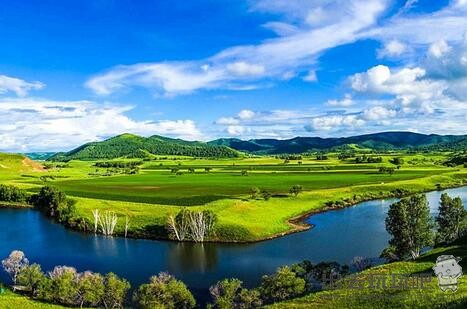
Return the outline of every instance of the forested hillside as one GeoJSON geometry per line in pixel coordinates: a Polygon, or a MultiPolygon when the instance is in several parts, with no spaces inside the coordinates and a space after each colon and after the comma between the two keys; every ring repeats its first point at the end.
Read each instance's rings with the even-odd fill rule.
{"type": "Polygon", "coordinates": [[[236,150],[223,146],[209,145],[205,143],[197,142],[190,142],[177,139],[173,139],[157,136],[152,136],[147,138],[129,134],[124,134],[109,139],[102,142],[95,142],[86,144],[66,153],[58,153],[48,159],[51,161],[87,160],[102,159],[111,159],[123,157],[136,158],[145,158],[154,155],[175,155],[199,157],[236,157],[240,154],[236,150]]]}
{"type": "Polygon", "coordinates": [[[238,139],[220,139],[209,142],[212,145],[221,145],[230,147],[237,150],[242,151],[260,154],[302,153],[310,151],[331,150],[348,145],[355,145],[362,148],[368,148],[378,150],[391,150],[429,148],[433,150],[436,149],[444,150],[453,148],[454,150],[465,149],[466,143],[466,136],[462,135],[440,135],[432,134],[428,135],[409,132],[384,132],[380,133],[370,134],[349,137],[335,138],[305,137],[298,137],[286,140],[268,139],[254,139],[246,141],[238,139]]]}

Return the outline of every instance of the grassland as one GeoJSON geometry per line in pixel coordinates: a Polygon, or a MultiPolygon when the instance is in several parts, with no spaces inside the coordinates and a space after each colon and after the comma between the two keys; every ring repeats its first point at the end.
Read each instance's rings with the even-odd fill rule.
{"type": "Polygon", "coordinates": [[[132,237],[163,238],[165,234],[164,226],[168,215],[177,213],[181,207],[187,206],[197,209],[211,209],[218,215],[219,220],[216,241],[255,241],[307,228],[299,224],[291,224],[290,219],[326,209],[325,203],[331,201],[346,201],[346,205],[365,200],[394,195],[394,190],[401,189],[414,192],[434,190],[438,184],[445,187],[459,186],[467,182],[467,170],[463,168],[449,168],[440,164],[450,155],[446,153],[414,154],[391,153],[382,156],[384,162],[375,164],[355,164],[353,159],[339,160],[336,154],[328,154],[329,160],[316,160],[314,156],[285,164],[284,160],[271,157],[261,157],[213,160],[184,157],[160,157],[143,163],[138,175],[125,175],[114,173],[110,177],[108,169],[96,168],[91,161],[72,161],[67,164],[44,171],[35,163],[15,155],[0,155],[0,182],[17,185],[32,192],[46,184],[59,187],[77,201],[77,217],[85,219],[91,226],[93,209],[112,210],[120,217],[117,232],[122,234],[124,227],[124,217],[128,216],[131,222],[129,233],[132,237]],[[396,156],[403,157],[405,164],[392,175],[379,173],[379,166],[392,166],[388,161],[396,156]],[[272,193],[272,198],[267,201],[260,198],[250,198],[249,191],[252,186],[272,193]],[[303,193],[296,197],[288,195],[289,188],[298,184],[303,187],[303,193]],[[177,176],[174,169],[183,174],[177,176]],[[247,176],[242,176],[242,171],[246,171],[247,176]]]}

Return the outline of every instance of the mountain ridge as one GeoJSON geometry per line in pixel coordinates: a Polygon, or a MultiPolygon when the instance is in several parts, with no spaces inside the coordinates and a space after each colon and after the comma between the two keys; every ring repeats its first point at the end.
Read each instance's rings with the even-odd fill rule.
{"type": "Polygon", "coordinates": [[[445,135],[416,133],[404,131],[389,131],[345,137],[331,137],[327,138],[317,137],[296,137],[289,139],[280,140],[276,139],[257,139],[243,140],[236,138],[223,138],[208,142],[208,144],[215,145],[223,145],[237,150],[260,154],[300,153],[310,151],[328,150],[339,147],[351,144],[355,144],[362,147],[378,150],[415,148],[428,147],[440,144],[448,144],[459,143],[467,139],[467,135],[445,135]]]}
{"type": "Polygon", "coordinates": [[[344,137],[297,137],[282,140],[276,139],[257,139],[243,140],[236,138],[222,138],[207,142],[193,141],[188,141],[156,135],[145,137],[127,133],[115,136],[100,142],[92,142],[84,144],[68,152],[58,153],[48,159],[53,161],[111,159],[122,157],[139,158],[144,158],[156,155],[181,155],[199,157],[238,157],[240,153],[263,154],[290,154],[314,151],[344,150],[350,147],[370,148],[376,150],[392,150],[429,148],[436,149],[456,149],[463,150],[467,144],[467,135],[449,135],[425,134],[402,131],[391,131],[344,137]]]}

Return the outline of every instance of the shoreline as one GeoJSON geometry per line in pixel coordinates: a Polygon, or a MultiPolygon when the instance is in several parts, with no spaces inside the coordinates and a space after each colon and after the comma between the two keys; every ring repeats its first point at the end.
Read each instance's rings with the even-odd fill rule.
{"type": "MultiPolygon", "coordinates": [[[[323,206],[306,212],[302,214],[287,219],[286,222],[291,228],[291,229],[262,238],[253,240],[243,240],[231,241],[215,239],[217,240],[207,240],[203,242],[198,242],[201,244],[205,243],[216,244],[252,244],[271,240],[293,234],[307,231],[315,227],[315,225],[305,222],[306,220],[314,215],[332,211],[336,211],[351,207],[354,207],[361,203],[383,199],[391,198],[398,199],[418,194],[438,191],[442,191],[450,189],[459,188],[467,186],[467,183],[464,182],[460,184],[445,185],[440,189],[428,189],[411,192],[407,194],[396,196],[389,194],[384,194],[369,198],[358,200],[341,207],[331,207],[324,205],[327,203],[333,201],[327,201],[322,204],[323,206]]],[[[166,241],[178,243],[183,243],[172,239],[148,235],[135,235],[129,231],[127,238],[120,234],[106,237],[114,237],[139,240],[166,241]]],[[[67,223],[62,223],[58,222],[53,218],[46,217],[46,219],[51,220],[53,223],[62,225],[67,229],[83,234],[91,234],[105,236],[105,235],[88,231],[81,230],[67,223]]],[[[16,203],[0,202],[0,208],[21,209],[35,209],[31,205],[16,203]]],[[[198,243],[194,241],[184,241],[185,243],[198,243]]]]}

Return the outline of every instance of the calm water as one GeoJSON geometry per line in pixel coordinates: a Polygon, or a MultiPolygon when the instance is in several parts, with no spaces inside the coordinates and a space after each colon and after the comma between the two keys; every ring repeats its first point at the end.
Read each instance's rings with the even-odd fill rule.
{"type": "MultiPolygon", "coordinates": [[[[167,271],[184,281],[201,300],[205,300],[208,287],[223,278],[235,277],[244,281],[246,286],[252,286],[258,283],[262,275],[274,272],[278,266],[290,264],[306,259],[316,262],[323,261],[335,261],[348,264],[356,256],[363,256],[376,259],[387,244],[389,237],[385,230],[384,221],[389,206],[395,199],[365,202],[350,208],[314,215],[307,220],[316,226],[311,230],[268,241],[252,244],[181,244],[173,242],[111,238],[82,234],[68,230],[48,220],[35,210],[0,209],[0,259],[7,256],[11,251],[16,249],[24,251],[30,261],[41,264],[44,270],[50,270],[56,265],[71,265],[81,271],[90,270],[103,273],[112,271],[128,279],[135,286],[147,281],[149,277],[162,271],[167,271]]],[[[436,211],[441,192],[432,192],[427,194],[433,214],[436,211]]],[[[467,205],[467,187],[445,190],[452,196],[460,196],[467,205]]],[[[6,280],[5,273],[1,273],[0,278],[6,280]]]]}

